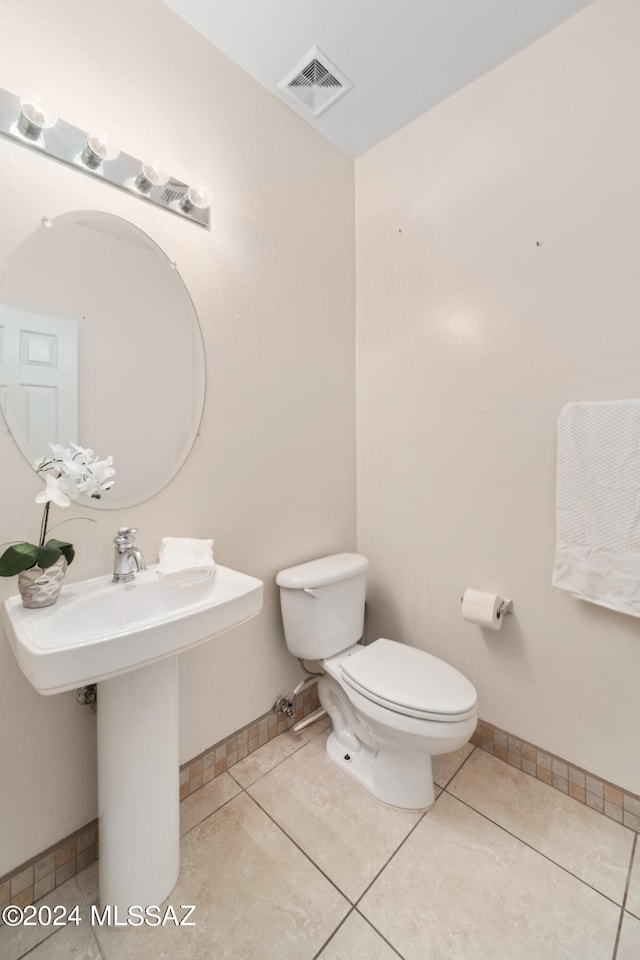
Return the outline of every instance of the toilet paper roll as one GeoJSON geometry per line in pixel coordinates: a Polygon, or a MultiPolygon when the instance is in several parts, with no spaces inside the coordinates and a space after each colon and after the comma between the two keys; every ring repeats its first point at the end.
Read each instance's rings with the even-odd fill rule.
{"type": "Polygon", "coordinates": [[[470,588],[466,588],[462,600],[462,615],[464,620],[495,630],[501,630],[504,616],[499,612],[504,599],[498,595],[470,588]]]}

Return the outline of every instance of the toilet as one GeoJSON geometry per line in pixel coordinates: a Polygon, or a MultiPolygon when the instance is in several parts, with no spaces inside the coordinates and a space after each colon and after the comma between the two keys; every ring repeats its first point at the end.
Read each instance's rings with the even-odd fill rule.
{"type": "Polygon", "coordinates": [[[435,800],[431,757],[457,750],[469,740],[477,725],[477,694],[472,684],[454,667],[420,649],[383,637],[366,646],[358,643],[363,634],[367,559],[359,554],[343,553],[312,560],[282,571],[277,575],[286,643],[291,653],[301,660],[319,661],[325,673],[318,682],[319,699],[334,726],[326,744],[329,760],[381,802],[403,808],[418,809],[430,806],[435,800]]]}

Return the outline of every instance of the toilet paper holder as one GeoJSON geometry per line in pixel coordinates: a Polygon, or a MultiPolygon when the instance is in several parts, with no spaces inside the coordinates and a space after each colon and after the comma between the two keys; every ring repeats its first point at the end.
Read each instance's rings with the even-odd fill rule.
{"type": "MultiPolygon", "coordinates": [[[[502,599],[497,612],[499,618],[501,618],[505,615],[513,613],[513,601],[510,599],[502,599]]],[[[461,604],[464,600],[464,597],[460,597],[461,604]]]]}
{"type": "Polygon", "coordinates": [[[498,609],[498,613],[500,617],[504,616],[504,615],[513,613],[513,601],[509,599],[503,599],[503,600],[498,609]]]}

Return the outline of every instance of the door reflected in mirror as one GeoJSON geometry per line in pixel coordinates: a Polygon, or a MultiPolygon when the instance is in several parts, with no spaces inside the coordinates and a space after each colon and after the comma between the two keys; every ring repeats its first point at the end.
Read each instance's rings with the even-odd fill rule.
{"type": "Polygon", "coordinates": [[[48,452],[48,441],[92,447],[100,457],[113,456],[117,480],[108,498],[84,501],[92,507],[112,509],[138,504],[163,488],[185,461],[199,429],[205,394],[204,350],[197,315],[182,278],[162,250],[141,230],[125,220],[103,212],[79,211],[46,222],[14,255],[0,289],[0,404],[14,439],[30,464],[48,452]]]}

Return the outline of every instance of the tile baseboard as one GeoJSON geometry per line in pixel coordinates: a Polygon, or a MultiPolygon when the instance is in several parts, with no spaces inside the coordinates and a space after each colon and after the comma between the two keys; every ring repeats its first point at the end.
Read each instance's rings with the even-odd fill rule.
{"type": "Polygon", "coordinates": [[[320,706],[317,691],[317,683],[313,683],[307,689],[300,692],[293,700],[294,718],[288,718],[284,714],[276,715],[272,710],[211,747],[180,767],[180,801],[184,800],[203,785],[221,774],[234,764],[250,754],[309,715],[320,706]]]}
{"type": "Polygon", "coordinates": [[[481,719],[470,743],[580,802],[635,831],[640,833],[640,797],[575,765],[481,719]]]}
{"type": "Polygon", "coordinates": [[[22,908],[40,899],[82,870],[97,858],[98,836],[98,820],[96,819],[24,863],[0,879],[0,910],[10,903],[22,908]]]}

